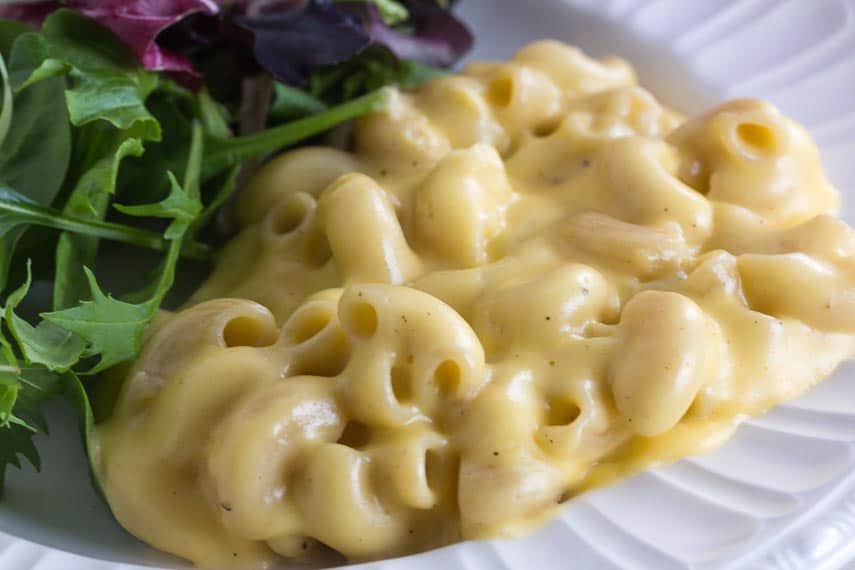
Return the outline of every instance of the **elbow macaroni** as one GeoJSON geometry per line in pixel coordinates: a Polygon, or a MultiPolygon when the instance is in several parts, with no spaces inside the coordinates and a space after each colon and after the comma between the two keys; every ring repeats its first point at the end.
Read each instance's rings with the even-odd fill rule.
{"type": "Polygon", "coordinates": [[[237,209],[244,229],[226,249],[213,275],[182,311],[160,318],[131,368],[113,416],[98,429],[97,470],[117,519],[138,537],[207,568],[268,569],[278,556],[305,559],[336,551],[356,560],[412,553],[463,539],[515,535],[554,513],[562,502],[583,491],[655,463],[710,449],[727,439],[740,419],[804,392],[855,350],[855,232],[834,216],[838,195],[824,178],[816,148],[805,131],[763,101],[734,101],[686,122],[636,85],[631,67],[617,60],[597,62],[555,41],[526,46],[509,64],[473,64],[458,76],[440,79],[409,93],[395,93],[388,109],[358,121],[353,152],[307,147],[271,161],[248,187],[237,209]]]}

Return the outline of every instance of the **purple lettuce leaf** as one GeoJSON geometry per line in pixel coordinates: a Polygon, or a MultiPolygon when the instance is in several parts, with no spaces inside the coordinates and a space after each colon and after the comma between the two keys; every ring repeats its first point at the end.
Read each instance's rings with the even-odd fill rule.
{"type": "Polygon", "coordinates": [[[434,0],[405,0],[401,2],[410,14],[409,24],[412,30],[402,31],[388,26],[384,23],[379,11],[375,5],[365,2],[361,7],[364,28],[374,41],[387,47],[401,59],[415,60],[425,64],[440,67],[450,67],[472,48],[473,37],[468,28],[447,9],[443,8],[434,0]]]}
{"type": "Polygon", "coordinates": [[[39,27],[48,15],[59,7],[58,3],[53,1],[45,1],[43,2],[12,4],[4,6],[0,6],[0,17],[18,21],[34,27],[39,27]]]}
{"type": "Polygon", "coordinates": [[[160,32],[191,14],[198,12],[212,14],[219,12],[219,4],[214,0],[66,0],[23,4],[12,4],[0,9],[0,16],[6,17],[37,25],[51,12],[61,7],[70,8],[94,20],[110,30],[129,46],[147,69],[184,72],[193,72],[192,63],[183,56],[165,51],[155,41],[160,32]]]}
{"type": "Polygon", "coordinates": [[[272,74],[276,79],[289,84],[305,85],[311,72],[317,68],[337,64],[348,60],[371,45],[371,38],[362,28],[358,19],[349,12],[338,8],[323,0],[291,0],[266,5],[258,15],[237,15],[233,17],[234,24],[243,32],[244,42],[252,46],[252,52],[258,65],[272,74]]]}
{"type": "Polygon", "coordinates": [[[281,82],[294,85],[306,85],[312,72],[349,60],[372,44],[382,44],[402,60],[415,60],[432,66],[447,67],[454,64],[472,46],[472,36],[466,26],[436,0],[399,0],[409,13],[406,29],[388,26],[383,20],[377,6],[370,2],[333,2],[329,0],[62,0],[12,5],[0,9],[0,14],[37,25],[47,14],[61,6],[73,9],[93,19],[112,31],[133,50],[147,69],[178,72],[177,78],[187,86],[198,85],[200,77],[191,62],[219,53],[230,53],[236,67],[242,75],[267,71],[281,82]]]}

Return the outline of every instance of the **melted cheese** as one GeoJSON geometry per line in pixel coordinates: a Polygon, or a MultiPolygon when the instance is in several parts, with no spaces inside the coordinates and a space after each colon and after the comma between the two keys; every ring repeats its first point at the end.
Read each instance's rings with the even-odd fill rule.
{"type": "Polygon", "coordinates": [[[509,63],[479,63],[408,93],[393,92],[388,109],[358,121],[352,153],[326,148],[302,148],[270,162],[241,197],[239,215],[243,228],[187,308],[161,319],[129,373],[113,417],[99,428],[98,475],[116,518],[137,537],[206,568],[269,568],[280,557],[309,558],[330,548],[354,560],[408,554],[459,540],[520,534],[552,515],[570,497],[654,464],[709,450],[727,439],[741,419],[805,392],[855,349],[855,232],[834,216],[838,195],[824,178],[817,150],[806,132],[764,101],[731,101],[687,122],[636,85],[632,68],[617,60],[598,62],[554,41],[528,45],[509,63]]]}

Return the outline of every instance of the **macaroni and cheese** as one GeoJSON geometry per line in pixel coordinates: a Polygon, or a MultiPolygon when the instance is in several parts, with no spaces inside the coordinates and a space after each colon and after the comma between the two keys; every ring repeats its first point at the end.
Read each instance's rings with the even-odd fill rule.
{"type": "Polygon", "coordinates": [[[440,78],[409,92],[391,92],[388,109],[357,121],[351,150],[302,148],[270,161],[244,192],[237,210],[243,230],[226,248],[213,274],[183,310],[160,317],[129,372],[112,418],[99,428],[95,461],[102,487],[119,522],[143,540],[204,567],[258,569],[272,566],[278,557],[311,558],[331,549],[353,560],[403,555],[462,540],[517,535],[546,519],[574,495],[658,463],[715,448],[728,438],[741,420],[802,394],[855,350],[855,232],[834,215],[839,196],[823,175],[818,151],[806,131],[765,102],[737,99],[687,121],[638,86],[631,66],[619,60],[595,61],[555,41],[527,45],[508,63],[472,63],[459,75],[440,78]]]}

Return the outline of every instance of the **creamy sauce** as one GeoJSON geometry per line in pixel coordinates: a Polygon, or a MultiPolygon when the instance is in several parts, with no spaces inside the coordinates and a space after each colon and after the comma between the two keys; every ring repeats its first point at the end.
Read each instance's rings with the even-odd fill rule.
{"type": "Polygon", "coordinates": [[[358,121],[353,152],[311,147],[288,153],[267,165],[240,199],[242,233],[227,247],[215,271],[184,310],[161,318],[129,373],[113,417],[99,428],[98,474],[114,514],[129,531],[155,546],[209,568],[268,568],[280,557],[313,558],[328,547],[354,560],[402,555],[465,539],[518,535],[546,519],[572,496],[652,465],[712,449],[726,440],[741,420],[806,391],[855,350],[855,232],[834,216],[839,196],[823,176],[817,149],[805,131],[763,101],[734,100],[688,122],[636,85],[632,68],[618,60],[598,62],[554,41],[527,46],[509,63],[479,63],[408,93],[394,93],[389,109],[358,121]]]}

